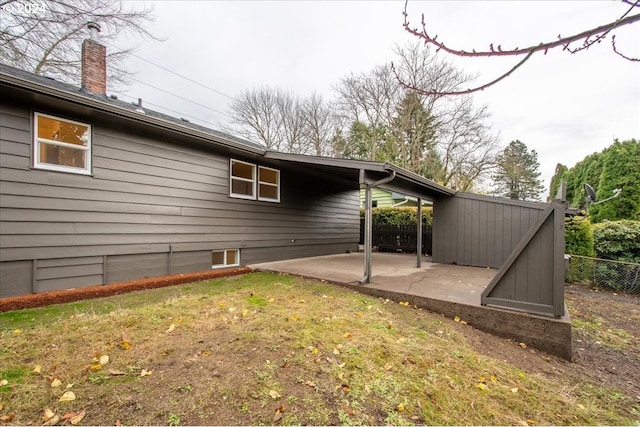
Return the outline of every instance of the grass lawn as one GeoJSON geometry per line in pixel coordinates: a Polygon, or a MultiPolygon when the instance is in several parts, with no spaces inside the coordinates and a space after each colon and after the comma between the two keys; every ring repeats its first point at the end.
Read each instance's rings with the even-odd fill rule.
{"type": "Polygon", "coordinates": [[[249,274],[86,301],[4,313],[0,313],[0,422],[11,424],[146,425],[203,425],[336,424],[351,425],[472,424],[476,425],[579,424],[637,424],[639,418],[620,391],[592,383],[554,380],[523,370],[501,360],[476,353],[460,330],[468,327],[447,318],[394,301],[377,299],[321,282],[267,273],[249,274]]]}

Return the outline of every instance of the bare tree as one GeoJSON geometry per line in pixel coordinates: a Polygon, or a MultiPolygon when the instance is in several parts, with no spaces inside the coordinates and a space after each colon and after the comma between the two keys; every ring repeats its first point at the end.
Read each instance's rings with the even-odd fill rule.
{"type": "Polygon", "coordinates": [[[316,93],[313,93],[304,100],[302,106],[304,117],[304,139],[306,140],[307,152],[319,156],[328,156],[333,154],[332,140],[340,126],[339,117],[334,112],[330,105],[323,100],[322,96],[316,93]]]}
{"type": "Polygon", "coordinates": [[[109,81],[114,85],[126,83],[128,73],[124,64],[126,59],[133,49],[116,49],[111,42],[123,34],[127,34],[153,40],[160,40],[148,31],[145,26],[154,20],[153,9],[145,5],[140,9],[125,7],[119,0],[48,0],[44,2],[23,2],[12,0],[0,1],[0,59],[10,65],[39,74],[46,74],[62,81],[71,82],[79,82],[81,65],[79,47],[83,39],[87,38],[88,32],[86,28],[88,22],[97,22],[102,26],[101,41],[109,43],[108,56],[109,63],[108,72],[109,81]]]}
{"type": "Polygon", "coordinates": [[[470,97],[466,96],[457,99],[439,116],[441,120],[438,130],[437,149],[441,157],[442,167],[439,172],[433,179],[458,191],[468,191],[483,186],[483,181],[490,176],[496,165],[496,159],[500,149],[497,137],[491,133],[491,129],[486,122],[490,118],[486,105],[476,109],[470,97]]]}
{"type": "Polygon", "coordinates": [[[248,139],[263,143],[269,150],[300,154],[328,155],[332,153],[332,138],[338,126],[337,116],[333,113],[333,109],[317,94],[313,94],[307,98],[301,98],[278,88],[264,86],[241,92],[232,102],[229,111],[234,127],[227,130],[234,132],[238,132],[248,139]]]}
{"type": "Polygon", "coordinates": [[[558,35],[557,39],[522,48],[503,48],[501,44],[491,43],[488,50],[465,49],[457,49],[446,46],[444,42],[437,40],[437,36],[431,36],[428,31],[424,14],[422,14],[421,29],[411,27],[407,10],[408,0],[405,0],[404,21],[403,25],[406,31],[420,39],[426,46],[436,46],[436,52],[441,50],[449,54],[462,57],[522,57],[522,59],[504,73],[489,82],[466,89],[450,88],[444,88],[434,85],[420,86],[416,82],[406,79],[394,68],[395,75],[403,86],[427,96],[464,95],[483,90],[501,81],[509,76],[519,68],[535,54],[541,52],[545,54],[550,50],[559,49],[574,54],[588,49],[595,44],[600,43],[609,35],[611,35],[611,45],[614,52],[626,60],[635,61],[640,61],[640,58],[632,58],[618,51],[613,31],[625,25],[629,25],[640,21],[640,14],[629,15],[634,8],[640,7],[640,0],[621,0],[625,4],[630,5],[624,13],[615,21],[565,37],[558,35]],[[581,45],[573,47],[574,43],[582,42],[581,45]]]}

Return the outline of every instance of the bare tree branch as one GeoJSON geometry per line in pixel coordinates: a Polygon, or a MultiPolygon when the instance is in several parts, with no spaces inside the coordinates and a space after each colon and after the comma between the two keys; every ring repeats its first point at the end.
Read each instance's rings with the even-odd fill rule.
{"type": "MultiPolygon", "coordinates": [[[[425,44],[435,46],[437,52],[441,50],[453,55],[463,57],[486,57],[523,56],[525,57],[502,75],[484,84],[464,90],[445,90],[420,88],[410,82],[402,81],[395,68],[393,68],[394,73],[401,83],[403,87],[415,90],[424,95],[463,95],[481,91],[501,81],[512,74],[536,53],[541,52],[545,54],[552,49],[560,48],[571,53],[576,53],[587,49],[593,45],[602,41],[614,29],[640,21],[640,14],[627,16],[634,8],[640,6],[640,1],[622,0],[625,4],[631,4],[630,8],[617,20],[579,33],[571,36],[563,37],[559,34],[556,40],[541,43],[521,49],[517,47],[513,49],[503,49],[501,44],[496,47],[491,43],[488,50],[483,51],[455,49],[446,46],[444,42],[437,41],[437,35],[432,37],[428,34],[424,13],[421,21],[422,29],[411,28],[407,10],[408,0],[406,0],[403,13],[404,19],[403,27],[406,31],[424,41],[425,44]],[[571,44],[579,41],[583,41],[581,46],[572,49],[571,44]]],[[[634,61],[637,59],[627,57],[616,50],[614,37],[612,34],[612,45],[614,52],[625,59],[634,61]]]]}

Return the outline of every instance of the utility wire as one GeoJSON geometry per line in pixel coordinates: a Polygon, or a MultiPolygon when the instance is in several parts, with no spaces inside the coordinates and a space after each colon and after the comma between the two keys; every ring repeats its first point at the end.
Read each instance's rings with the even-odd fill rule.
{"type": "MultiPolygon", "coordinates": [[[[232,100],[235,98],[216,89],[210,87],[190,78],[161,65],[155,63],[136,54],[132,52],[129,52],[129,55],[133,56],[141,60],[177,76],[197,85],[218,94],[228,98],[232,100]]],[[[110,42],[105,42],[108,44],[117,49],[124,50],[110,42]]]]}

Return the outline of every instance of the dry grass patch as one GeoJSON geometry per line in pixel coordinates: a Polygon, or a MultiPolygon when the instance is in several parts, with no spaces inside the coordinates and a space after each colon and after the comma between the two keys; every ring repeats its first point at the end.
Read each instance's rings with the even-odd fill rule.
{"type": "Polygon", "coordinates": [[[464,327],[440,316],[391,301],[376,299],[320,282],[266,273],[252,274],[75,303],[0,314],[0,416],[12,424],[73,423],[96,425],[132,424],[143,425],[232,425],[307,424],[322,425],[501,424],[631,424],[636,422],[622,403],[612,406],[611,391],[592,384],[575,385],[551,381],[492,358],[476,354],[458,330],[464,327]],[[61,397],[71,390],[76,399],[61,402],[61,397]]]}

